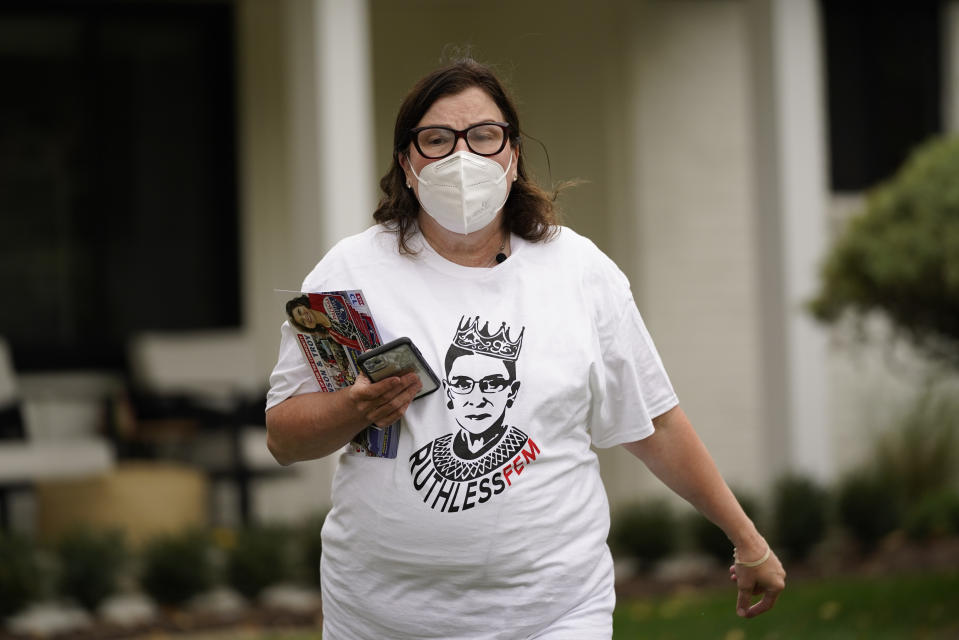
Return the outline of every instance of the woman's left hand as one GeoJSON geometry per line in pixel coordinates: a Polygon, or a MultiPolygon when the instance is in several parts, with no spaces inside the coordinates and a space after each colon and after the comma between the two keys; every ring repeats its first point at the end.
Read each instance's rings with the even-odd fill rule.
{"type": "Polygon", "coordinates": [[[738,588],[737,613],[740,617],[751,618],[759,615],[773,608],[776,600],[785,587],[786,572],[776,555],[770,551],[769,559],[755,567],[750,567],[737,563],[730,566],[729,570],[731,580],[737,583],[738,588]],[[753,597],[762,594],[762,598],[756,604],[751,604],[753,597]]]}

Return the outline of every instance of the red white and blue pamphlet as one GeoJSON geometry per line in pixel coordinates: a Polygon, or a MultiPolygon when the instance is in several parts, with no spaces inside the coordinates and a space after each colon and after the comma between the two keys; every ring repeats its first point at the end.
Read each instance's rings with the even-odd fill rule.
{"type": "MultiPolygon", "coordinates": [[[[286,303],[286,314],[301,349],[322,391],[333,392],[351,385],[360,373],[356,358],[359,354],[381,344],[380,336],[361,290],[346,290],[314,293],[300,293],[286,303]]],[[[385,428],[367,427],[358,434],[348,446],[350,453],[373,457],[396,458],[399,435],[399,421],[385,428]]]]}

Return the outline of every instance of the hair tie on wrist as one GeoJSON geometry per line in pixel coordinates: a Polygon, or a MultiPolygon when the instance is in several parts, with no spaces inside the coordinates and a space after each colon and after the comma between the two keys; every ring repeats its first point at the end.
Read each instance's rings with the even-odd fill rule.
{"type": "Polygon", "coordinates": [[[759,559],[755,561],[746,562],[739,560],[737,552],[734,548],[734,563],[749,568],[754,568],[760,566],[768,560],[771,554],[771,549],[767,544],[767,548],[763,556],[759,559]]]}

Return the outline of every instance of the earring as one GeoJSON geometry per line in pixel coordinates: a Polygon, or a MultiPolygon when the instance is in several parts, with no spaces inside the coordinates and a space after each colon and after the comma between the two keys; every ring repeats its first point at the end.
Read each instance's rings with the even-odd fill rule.
{"type": "Polygon", "coordinates": [[[447,408],[451,410],[454,408],[454,405],[452,401],[450,399],[447,404],[447,408]]]}
{"type": "Polygon", "coordinates": [[[513,406],[513,400],[511,399],[509,400],[508,400],[506,404],[507,408],[509,408],[513,406]]]}

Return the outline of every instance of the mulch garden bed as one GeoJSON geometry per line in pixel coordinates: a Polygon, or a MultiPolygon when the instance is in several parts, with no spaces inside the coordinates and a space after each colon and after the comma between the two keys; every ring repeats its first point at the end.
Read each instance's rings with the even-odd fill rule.
{"type": "MultiPolygon", "coordinates": [[[[202,637],[208,633],[213,637],[235,638],[256,637],[258,632],[300,629],[320,631],[322,624],[321,610],[294,612],[255,606],[249,606],[238,612],[227,615],[207,614],[171,609],[161,610],[151,624],[134,627],[122,627],[96,622],[84,629],[44,636],[11,634],[0,630],[0,640],[117,640],[155,640],[170,638],[202,637]]],[[[801,564],[786,564],[787,581],[824,578],[833,575],[884,575],[911,572],[959,570],[959,537],[919,544],[911,543],[896,535],[886,539],[875,551],[864,554],[846,544],[840,543],[822,549],[808,561],[801,564]]],[[[649,574],[639,574],[617,583],[617,595],[620,600],[666,595],[684,590],[731,586],[727,568],[718,566],[711,570],[669,579],[649,574]]]]}

